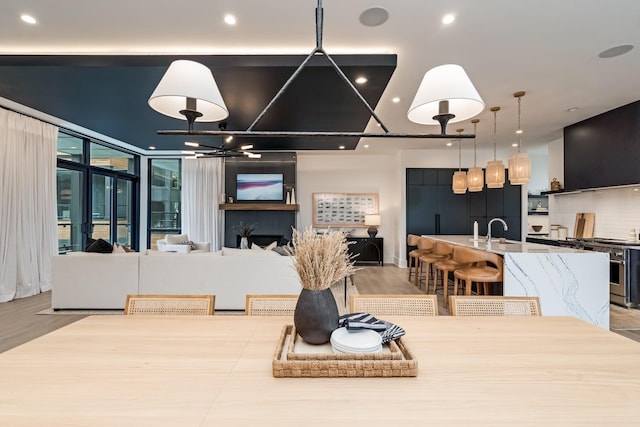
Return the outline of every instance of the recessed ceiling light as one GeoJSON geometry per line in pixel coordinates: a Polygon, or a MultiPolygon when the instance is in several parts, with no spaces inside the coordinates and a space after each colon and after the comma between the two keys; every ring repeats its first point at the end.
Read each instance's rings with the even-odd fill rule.
{"type": "Polygon", "coordinates": [[[570,112],[574,112],[578,110],[578,107],[572,107],[570,108],[569,108],[565,111],[570,112]]]}
{"type": "Polygon", "coordinates": [[[232,14],[228,14],[224,16],[224,22],[229,25],[235,25],[237,21],[236,20],[235,16],[231,15],[232,14]]]}
{"type": "Polygon", "coordinates": [[[23,22],[31,24],[36,24],[37,22],[37,21],[33,16],[26,14],[22,14],[20,17],[23,22]]]}
{"type": "Polygon", "coordinates": [[[398,103],[400,102],[400,98],[398,97],[394,97],[393,99],[392,97],[392,102],[394,103],[398,103]]]}
{"type": "Polygon", "coordinates": [[[385,9],[381,7],[374,7],[367,9],[361,13],[359,19],[361,24],[369,27],[373,27],[378,26],[384,24],[388,20],[389,16],[389,12],[385,9]]]}
{"type": "Polygon", "coordinates": [[[453,143],[451,142],[447,142],[446,145],[447,146],[449,147],[453,145],[453,143]]]}
{"type": "Polygon", "coordinates": [[[366,144],[365,143],[364,148],[369,148],[369,146],[370,145],[366,144]]]}
{"type": "Polygon", "coordinates": [[[518,134],[522,134],[523,132],[523,130],[521,129],[519,129],[514,133],[518,134]]]}
{"type": "Polygon", "coordinates": [[[344,145],[340,145],[338,148],[341,150],[344,150],[345,148],[345,146],[344,145]]]}
{"type": "Polygon", "coordinates": [[[248,145],[243,145],[240,147],[242,151],[243,150],[248,150],[253,148],[253,144],[246,144],[248,145]]]}
{"type": "Polygon", "coordinates": [[[151,150],[155,150],[157,148],[154,146],[149,146],[150,151],[151,150]]]}
{"type": "Polygon", "coordinates": [[[225,138],[225,142],[228,143],[232,142],[234,138],[232,135],[230,135],[225,138]]]}
{"type": "Polygon", "coordinates": [[[364,76],[360,76],[355,79],[355,83],[359,84],[363,84],[367,83],[368,79],[365,77],[364,76]]]}
{"type": "Polygon", "coordinates": [[[632,45],[620,45],[605,50],[599,53],[597,57],[605,59],[616,57],[624,54],[632,50],[635,47],[632,45]]]}
{"type": "Polygon", "coordinates": [[[518,143],[512,143],[512,147],[518,147],[518,143]]]}
{"type": "Polygon", "coordinates": [[[446,14],[442,19],[442,23],[446,25],[446,24],[450,24],[454,22],[456,18],[455,15],[451,14],[446,14]]]}
{"type": "Polygon", "coordinates": [[[185,145],[195,147],[199,147],[199,143],[186,141],[185,144],[185,145]]]}

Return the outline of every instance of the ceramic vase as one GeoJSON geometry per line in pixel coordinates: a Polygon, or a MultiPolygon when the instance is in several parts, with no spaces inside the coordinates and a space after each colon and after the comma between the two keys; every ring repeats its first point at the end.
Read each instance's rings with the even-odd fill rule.
{"type": "Polygon", "coordinates": [[[240,244],[240,249],[249,249],[249,246],[248,237],[241,237],[240,244]]]}
{"type": "Polygon", "coordinates": [[[330,341],[331,333],[338,328],[338,322],[339,318],[338,309],[333,294],[330,289],[320,290],[313,290],[303,289],[298,299],[294,314],[294,322],[297,332],[304,341],[310,344],[323,344],[330,341]]]}
{"type": "Polygon", "coordinates": [[[290,204],[296,204],[295,190],[296,189],[292,188],[291,193],[290,204]]]}

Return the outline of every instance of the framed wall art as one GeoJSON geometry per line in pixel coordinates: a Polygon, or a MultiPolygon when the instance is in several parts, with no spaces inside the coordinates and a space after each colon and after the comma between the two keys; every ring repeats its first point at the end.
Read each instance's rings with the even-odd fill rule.
{"type": "Polygon", "coordinates": [[[364,223],[364,216],[367,214],[378,214],[378,193],[313,193],[313,227],[367,227],[364,223]]]}

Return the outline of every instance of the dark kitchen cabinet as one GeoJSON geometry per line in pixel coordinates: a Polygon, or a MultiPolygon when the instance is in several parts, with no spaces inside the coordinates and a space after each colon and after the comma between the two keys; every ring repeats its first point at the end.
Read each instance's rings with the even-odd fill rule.
{"type": "Polygon", "coordinates": [[[451,186],[453,173],[458,169],[407,169],[407,186],[406,221],[408,234],[453,234],[473,234],[473,222],[478,221],[479,235],[487,235],[487,224],[490,219],[496,217],[502,218],[507,222],[509,229],[505,233],[501,224],[493,224],[492,236],[503,237],[514,240],[521,240],[521,186],[511,186],[507,181],[503,189],[484,189],[480,192],[468,192],[462,195],[454,194],[451,186]]]}
{"type": "Polygon", "coordinates": [[[565,190],[572,190],[605,187],[640,183],[640,121],[640,100],[587,119],[564,128],[564,184],[565,190]]]}

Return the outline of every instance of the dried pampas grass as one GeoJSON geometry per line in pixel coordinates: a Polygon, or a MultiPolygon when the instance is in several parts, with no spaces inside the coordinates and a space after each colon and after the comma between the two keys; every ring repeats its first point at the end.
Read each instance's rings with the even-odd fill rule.
{"type": "Polygon", "coordinates": [[[354,261],[348,251],[348,244],[346,240],[346,233],[341,231],[327,231],[318,235],[310,226],[303,233],[293,228],[293,236],[292,240],[294,265],[297,271],[303,288],[310,290],[323,290],[328,288],[334,283],[352,274],[357,270],[353,265],[354,261]]]}

